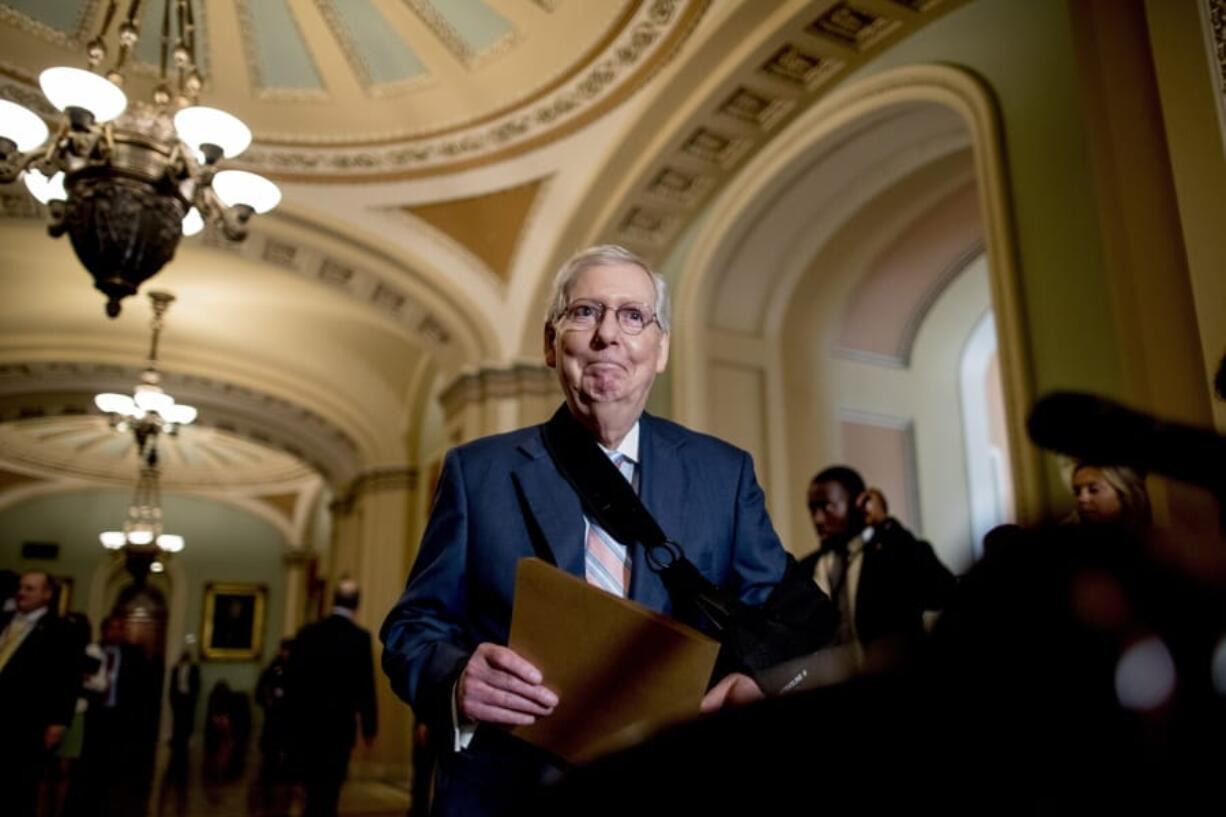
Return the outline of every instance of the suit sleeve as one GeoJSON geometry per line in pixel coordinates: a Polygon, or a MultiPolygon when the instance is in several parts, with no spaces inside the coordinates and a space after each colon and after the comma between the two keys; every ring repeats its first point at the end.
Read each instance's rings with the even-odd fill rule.
{"type": "Polygon", "coordinates": [[[744,603],[761,605],[783,578],[787,565],[787,556],[766,510],[763,492],[756,478],[752,458],[742,451],[736,501],[736,510],[732,544],[733,569],[736,592],[744,603]]]}
{"type": "Polygon", "coordinates": [[[381,664],[395,693],[410,704],[418,716],[436,728],[450,728],[452,687],[476,645],[471,644],[466,630],[466,573],[469,509],[459,452],[452,450],[446,457],[430,518],[404,594],[390,612],[379,633],[384,647],[381,664]]]}

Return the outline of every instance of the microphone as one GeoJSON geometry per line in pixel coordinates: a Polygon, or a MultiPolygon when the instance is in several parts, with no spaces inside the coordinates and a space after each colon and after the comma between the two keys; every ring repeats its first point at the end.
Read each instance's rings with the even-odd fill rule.
{"type": "Polygon", "coordinates": [[[1034,444],[1093,464],[1125,466],[1161,474],[1208,488],[1221,498],[1226,497],[1226,438],[1212,431],[1180,423],[1165,421],[1107,399],[1077,392],[1052,392],[1037,402],[1028,419],[1028,431],[1034,444]]]}

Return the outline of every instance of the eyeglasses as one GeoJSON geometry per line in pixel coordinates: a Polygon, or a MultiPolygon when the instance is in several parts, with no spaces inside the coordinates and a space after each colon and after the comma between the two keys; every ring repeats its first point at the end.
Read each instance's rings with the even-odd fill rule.
{"type": "Polygon", "coordinates": [[[623,332],[629,335],[641,334],[651,323],[658,323],[657,317],[646,307],[635,304],[627,304],[614,308],[600,302],[584,300],[578,300],[568,305],[563,314],[562,319],[573,328],[582,329],[591,329],[600,325],[607,311],[613,309],[618,324],[623,332]]]}

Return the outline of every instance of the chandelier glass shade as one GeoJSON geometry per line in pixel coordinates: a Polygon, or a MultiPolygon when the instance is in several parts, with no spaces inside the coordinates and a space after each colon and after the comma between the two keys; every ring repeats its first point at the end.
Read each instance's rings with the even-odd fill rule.
{"type": "Polygon", "coordinates": [[[175,298],[168,292],[155,291],[148,293],[153,310],[150,348],[146,368],[141,374],[141,382],[136,385],[131,395],[109,392],[95,394],[94,403],[106,415],[112,427],[124,432],[132,432],[138,447],[138,453],[144,458],[148,449],[156,450],[156,438],[162,434],[175,435],[180,427],[194,422],[198,414],[197,409],[190,405],[179,403],[161,387],[161,375],[158,369],[158,345],[166,311],[175,298]]]}
{"type": "Polygon", "coordinates": [[[129,0],[126,14],[116,14],[119,0],[109,0],[99,33],[85,48],[90,70],[59,66],[43,71],[38,80],[46,100],[63,115],[52,133],[37,114],[14,102],[0,99],[0,184],[21,178],[33,196],[48,208],[52,237],[67,234],[77,255],[107,299],[106,313],[115,318],[123,298],[131,295],[173,257],[181,237],[213,224],[232,242],[245,239],[251,215],[273,209],[281,198],[275,184],[251,172],[221,169],[219,162],[240,155],[251,142],[252,133],[237,117],[218,109],[196,104],[204,81],[197,67],[192,3],[163,0],[160,72],[150,103],[130,103],[124,91],[124,67],[141,34],[138,16],[141,0],[129,0]],[[111,47],[118,47],[111,69],[101,71],[111,47]]]}
{"type": "Polygon", "coordinates": [[[157,463],[156,448],[151,448],[142,465],[136,488],[121,531],[105,531],[99,534],[100,543],[109,550],[122,550],[126,548],[143,556],[155,557],[160,555],[181,552],[185,546],[185,539],[180,535],[164,533],[160,495],[160,473],[157,463]]]}
{"type": "Polygon", "coordinates": [[[197,410],[190,405],[179,403],[161,387],[158,366],[158,345],[166,311],[175,298],[168,292],[154,291],[148,293],[153,311],[151,339],[147,365],[132,395],[109,392],[97,394],[94,399],[96,406],[106,414],[112,427],[122,432],[133,434],[140,462],[139,478],[122,529],[99,533],[99,540],[106,549],[125,552],[128,570],[140,581],[150,572],[161,572],[165,568],[160,558],[184,550],[185,540],[181,535],[164,533],[161,504],[158,441],[162,434],[175,435],[180,426],[191,424],[197,418],[197,410]]]}

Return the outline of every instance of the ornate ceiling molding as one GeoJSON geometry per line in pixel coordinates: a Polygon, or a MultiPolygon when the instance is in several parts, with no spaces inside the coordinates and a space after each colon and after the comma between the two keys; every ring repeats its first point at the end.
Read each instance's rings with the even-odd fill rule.
{"type": "Polygon", "coordinates": [[[381,182],[425,177],[462,170],[502,160],[567,136],[621,104],[674,55],[706,10],[709,0],[646,0],[608,45],[566,80],[542,94],[484,120],[433,134],[358,145],[305,145],[300,138],[259,133],[257,142],[242,157],[241,164],[282,180],[353,182],[381,182]]]}
{"type": "MultiPolygon", "coordinates": [[[[428,299],[455,309],[437,309],[404,280],[409,277],[434,292],[436,288],[420,273],[407,266],[404,261],[328,228],[281,211],[270,218],[296,228],[290,233],[265,227],[251,231],[247,240],[239,244],[227,241],[216,229],[208,228],[196,240],[213,251],[277,267],[361,303],[398,328],[421,349],[453,365],[488,354],[488,350],[474,348],[483,338],[459,306],[441,292],[428,299]],[[332,239],[354,248],[354,254],[336,252],[323,241],[307,241],[307,237],[332,239]],[[373,259],[364,263],[360,257],[373,255],[373,259]],[[396,269],[404,275],[388,273],[396,269]]],[[[46,220],[45,208],[20,188],[0,189],[0,219],[46,220]]]]}
{"type": "Polygon", "coordinates": [[[838,81],[892,45],[966,0],[842,0],[831,3],[816,3],[812,16],[798,18],[791,27],[780,32],[782,41],[762,59],[743,65],[726,83],[720,97],[713,98],[642,173],[637,174],[635,185],[599,240],[623,244],[653,262],[661,262],[686,227],[753,156],[779,134],[786,125],[836,87],[838,81]]]}
{"type": "MultiPolygon", "coordinates": [[[[162,372],[162,383],[171,394],[201,410],[195,425],[181,432],[188,435],[197,427],[261,447],[277,457],[275,469],[266,473],[255,468],[251,481],[265,486],[299,482],[316,472],[331,484],[343,484],[361,469],[361,453],[354,438],[317,413],[281,398],[208,377],[162,372]]],[[[91,438],[86,427],[77,430],[82,437],[96,440],[89,447],[106,444],[100,433],[108,430],[104,419],[92,405],[93,394],[102,391],[127,391],[140,377],[139,367],[79,362],[0,363],[0,429],[6,434],[24,422],[55,418],[77,419],[95,425],[99,434],[91,438]]],[[[117,468],[112,450],[109,465],[77,465],[52,451],[42,454],[22,448],[19,457],[11,445],[3,446],[0,454],[49,473],[93,479],[106,479],[108,471],[116,471],[119,481],[130,482],[131,468],[117,468]]],[[[224,474],[212,474],[210,469],[186,469],[183,477],[176,477],[173,459],[167,473],[167,485],[179,483],[193,487],[239,484],[243,482],[241,461],[227,466],[224,474]]],[[[200,455],[218,465],[222,463],[209,452],[200,455]]],[[[127,454],[121,441],[117,452],[127,454]]],[[[252,462],[251,454],[240,456],[252,462]]]]}

